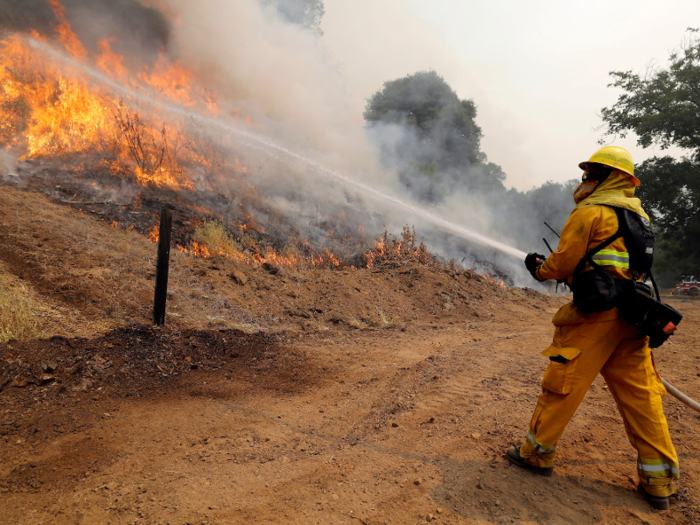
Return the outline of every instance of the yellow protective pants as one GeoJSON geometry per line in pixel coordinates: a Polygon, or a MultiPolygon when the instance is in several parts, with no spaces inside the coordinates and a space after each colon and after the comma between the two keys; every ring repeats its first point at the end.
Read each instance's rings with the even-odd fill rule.
{"type": "Polygon", "coordinates": [[[651,495],[668,496],[675,492],[671,479],[679,477],[678,459],[670,437],[662,406],[662,397],[667,393],[655,369],[647,337],[630,325],[616,317],[612,320],[597,322],[583,322],[556,326],[553,344],[542,353],[553,358],[545,372],[542,383],[543,392],[539,398],[525,443],[521,446],[520,453],[527,463],[540,467],[553,467],[556,444],[598,373],[602,374],[622,416],[629,440],[638,453],[638,476],[645,490],[651,495]]]}

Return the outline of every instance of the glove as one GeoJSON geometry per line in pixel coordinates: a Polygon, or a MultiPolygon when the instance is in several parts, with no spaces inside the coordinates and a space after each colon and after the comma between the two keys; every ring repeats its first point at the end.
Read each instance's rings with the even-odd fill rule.
{"type": "Polygon", "coordinates": [[[540,254],[534,253],[529,253],[525,259],[525,265],[532,277],[541,282],[545,280],[538,278],[536,271],[541,265],[545,262],[546,256],[540,254]]]}

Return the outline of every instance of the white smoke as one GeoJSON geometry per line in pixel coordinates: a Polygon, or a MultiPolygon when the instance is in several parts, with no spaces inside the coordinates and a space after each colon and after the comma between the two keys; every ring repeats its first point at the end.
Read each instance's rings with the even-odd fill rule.
{"type": "Polygon", "coordinates": [[[12,151],[13,150],[0,149],[0,177],[4,180],[17,181],[19,175],[17,174],[15,169],[19,155],[12,151]]]}
{"type": "Polygon", "coordinates": [[[285,146],[304,153],[312,150],[323,155],[324,164],[355,173],[369,170],[377,176],[376,152],[363,137],[361,110],[350,104],[345,89],[345,79],[338,74],[318,38],[312,33],[298,26],[287,23],[263,9],[257,0],[242,0],[234,2],[219,0],[192,2],[185,0],[165,0],[166,9],[176,18],[174,40],[171,49],[184,64],[195,71],[196,76],[215,88],[223,101],[232,101],[243,114],[251,117],[258,131],[284,138],[285,146]]]}

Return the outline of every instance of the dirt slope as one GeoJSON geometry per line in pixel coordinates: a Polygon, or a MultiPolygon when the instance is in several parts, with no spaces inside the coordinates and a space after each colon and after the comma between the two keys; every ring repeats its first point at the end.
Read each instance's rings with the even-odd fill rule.
{"type": "MultiPolygon", "coordinates": [[[[437,319],[454,322],[491,315],[498,301],[509,303],[534,297],[537,304],[546,299],[533,292],[494,286],[472,271],[434,271],[421,265],[407,264],[359,271],[300,268],[266,269],[222,258],[200,259],[173,249],[172,254],[168,304],[169,322],[194,327],[282,330],[326,330],[332,327],[369,329],[403,327],[407,324],[428,324],[437,319]]],[[[113,228],[97,216],[55,204],[50,198],[9,187],[0,187],[0,245],[9,249],[0,250],[0,270],[22,280],[38,293],[42,304],[62,309],[72,322],[48,328],[50,334],[90,336],[96,332],[119,326],[150,321],[155,271],[156,246],[135,231],[113,228]]]]}
{"type": "MultiPolygon", "coordinates": [[[[523,439],[540,388],[539,382],[547,361],[537,353],[551,338],[550,318],[563,301],[524,290],[501,288],[469,272],[451,272],[415,266],[355,272],[318,271],[270,273],[224,261],[197,260],[183,254],[174,256],[172,310],[166,329],[147,327],[154,246],[138,234],[116,230],[85,214],[61,207],[40,196],[3,188],[0,194],[0,276],[26,287],[30,303],[39,309],[46,340],[0,345],[0,523],[211,523],[547,523],[696,523],[699,515],[698,415],[668,397],[664,402],[673,437],[681,458],[680,496],[668,512],[655,513],[635,490],[635,460],[612,399],[598,378],[561,441],[557,475],[545,480],[510,466],[501,457],[505,448],[523,439]],[[228,276],[235,271],[247,276],[242,286],[228,276]]],[[[657,352],[658,369],[666,378],[693,397],[699,398],[700,302],[677,303],[686,317],[674,342],[657,352]]]]}

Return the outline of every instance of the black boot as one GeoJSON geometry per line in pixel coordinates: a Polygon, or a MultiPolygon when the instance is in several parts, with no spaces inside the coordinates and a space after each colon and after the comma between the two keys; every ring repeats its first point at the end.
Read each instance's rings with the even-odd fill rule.
{"type": "Polygon", "coordinates": [[[670,506],[670,498],[668,497],[655,496],[650,494],[645,490],[640,483],[639,489],[653,508],[656,510],[668,510],[670,506]]]}
{"type": "Polygon", "coordinates": [[[509,448],[506,452],[506,458],[512,463],[520,467],[530,470],[535,473],[543,476],[548,477],[552,476],[554,468],[550,467],[545,468],[533,466],[525,462],[525,460],[521,457],[520,452],[520,446],[519,446],[509,448]]]}

